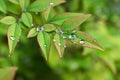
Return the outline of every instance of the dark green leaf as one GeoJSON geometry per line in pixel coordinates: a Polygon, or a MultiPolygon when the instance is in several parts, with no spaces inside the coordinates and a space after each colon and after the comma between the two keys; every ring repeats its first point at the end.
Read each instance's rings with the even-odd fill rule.
{"type": "Polygon", "coordinates": [[[54,41],[55,46],[58,52],[60,57],[63,57],[64,51],[66,44],[65,46],[65,41],[62,35],[56,34],[53,41],[54,41]]]}
{"type": "Polygon", "coordinates": [[[50,24],[46,24],[43,26],[45,31],[48,32],[55,31],[56,29],[56,27],[54,25],[50,24]]]}
{"type": "Polygon", "coordinates": [[[10,67],[6,68],[0,69],[0,80],[13,80],[14,77],[17,69],[17,67],[10,67]]]}
{"type": "Polygon", "coordinates": [[[19,3],[22,9],[23,10],[27,8],[29,6],[30,0],[19,0],[19,3]]]}
{"type": "Polygon", "coordinates": [[[61,27],[62,31],[69,31],[74,29],[79,26],[85,21],[89,18],[87,17],[90,17],[90,14],[86,14],[88,15],[83,15],[74,17],[67,20],[63,23],[61,27]]]}
{"type": "Polygon", "coordinates": [[[3,11],[1,12],[6,13],[7,12],[7,8],[5,2],[5,0],[1,0],[0,3],[0,11],[3,11]]]}
{"type": "Polygon", "coordinates": [[[27,36],[27,38],[30,38],[35,36],[39,33],[38,32],[36,28],[32,28],[29,32],[27,36]]]}
{"type": "Polygon", "coordinates": [[[54,16],[52,20],[49,21],[54,24],[62,25],[64,21],[66,21],[68,19],[72,18],[76,16],[80,16],[84,14],[78,13],[63,13],[59,14],[55,16],[54,16]]]}
{"type": "Polygon", "coordinates": [[[31,27],[32,27],[32,15],[31,14],[27,12],[28,13],[22,13],[22,21],[26,26],[31,27]]]}
{"type": "Polygon", "coordinates": [[[78,38],[81,39],[86,40],[84,41],[90,42],[90,43],[95,45],[99,47],[100,48],[102,49],[100,50],[104,50],[102,46],[98,43],[98,41],[92,37],[92,36],[87,33],[80,31],[78,31],[75,33],[78,38]]]}
{"type": "Polygon", "coordinates": [[[11,2],[15,4],[19,4],[19,0],[8,0],[11,2]]]}
{"type": "Polygon", "coordinates": [[[13,52],[18,42],[21,35],[21,31],[20,26],[16,23],[15,23],[9,27],[7,35],[8,37],[9,50],[10,54],[13,52]]]}
{"type": "Polygon", "coordinates": [[[17,21],[16,20],[14,17],[10,16],[7,16],[3,18],[0,20],[1,24],[2,23],[9,25],[13,24],[17,21]]]}
{"type": "Polygon", "coordinates": [[[51,40],[49,34],[45,32],[39,32],[37,38],[39,45],[40,46],[43,53],[43,57],[44,56],[47,61],[49,57],[50,48],[51,44],[51,40]]]}
{"type": "Polygon", "coordinates": [[[52,6],[50,5],[54,6],[58,5],[66,1],[64,0],[48,0],[40,1],[42,0],[37,0],[31,4],[28,9],[29,11],[36,12],[40,12],[46,9],[47,8],[49,7],[47,6],[52,6]]]}

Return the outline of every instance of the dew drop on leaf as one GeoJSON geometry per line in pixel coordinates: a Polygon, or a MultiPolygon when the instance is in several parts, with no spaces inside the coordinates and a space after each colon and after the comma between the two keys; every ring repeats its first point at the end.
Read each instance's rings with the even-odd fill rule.
{"type": "Polygon", "coordinates": [[[57,40],[53,39],[54,42],[57,40]]]}
{"type": "Polygon", "coordinates": [[[80,42],[78,42],[82,45],[86,43],[85,42],[84,40],[80,40],[80,42]]]}
{"type": "Polygon", "coordinates": [[[34,26],[33,22],[32,25],[33,26],[34,26]]]}
{"type": "Polygon", "coordinates": [[[15,38],[16,37],[12,36],[11,35],[10,40],[15,40],[15,38]]]}
{"type": "Polygon", "coordinates": [[[61,43],[57,44],[60,46],[61,46],[61,43]]]}
{"type": "Polygon", "coordinates": [[[51,7],[53,5],[55,4],[52,2],[50,2],[51,7]]]}
{"type": "Polygon", "coordinates": [[[46,47],[48,45],[45,44],[44,46],[46,47]]]}
{"type": "Polygon", "coordinates": [[[57,29],[56,32],[56,33],[60,34],[64,34],[63,33],[61,29],[57,29]]]}
{"type": "Polygon", "coordinates": [[[43,27],[38,27],[37,30],[38,31],[42,32],[44,29],[43,27]]]}
{"type": "Polygon", "coordinates": [[[70,37],[68,38],[72,39],[76,39],[76,35],[74,34],[72,34],[68,36],[70,37]]]}

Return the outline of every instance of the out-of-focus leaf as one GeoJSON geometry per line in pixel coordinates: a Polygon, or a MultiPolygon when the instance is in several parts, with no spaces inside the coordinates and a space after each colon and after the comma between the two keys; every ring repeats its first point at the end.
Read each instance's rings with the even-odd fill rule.
{"type": "Polygon", "coordinates": [[[19,0],[8,0],[11,2],[15,4],[19,4],[19,0]]]}
{"type": "Polygon", "coordinates": [[[23,10],[27,8],[29,6],[30,0],[19,0],[19,3],[22,9],[23,10]]]}
{"type": "Polygon", "coordinates": [[[55,24],[62,25],[65,20],[72,18],[76,16],[80,16],[84,14],[81,13],[63,13],[59,14],[53,17],[54,18],[50,20],[50,22],[55,24]]]}
{"type": "Polygon", "coordinates": [[[13,52],[18,42],[21,35],[21,31],[20,26],[16,23],[15,23],[9,27],[7,35],[8,39],[9,51],[10,54],[13,52]]]}
{"type": "Polygon", "coordinates": [[[42,0],[38,0],[34,1],[29,7],[28,10],[34,12],[40,12],[44,10],[49,6],[55,6],[65,2],[65,0],[48,0],[40,1],[42,0]]]}
{"type": "Polygon", "coordinates": [[[32,27],[32,15],[31,14],[27,12],[28,13],[22,13],[22,22],[28,27],[32,27]]]}
{"type": "Polygon", "coordinates": [[[54,38],[54,43],[57,50],[59,54],[60,58],[63,57],[64,51],[66,44],[65,46],[65,41],[62,35],[56,34],[54,38]]]}
{"type": "Polygon", "coordinates": [[[49,34],[45,32],[39,32],[37,38],[39,45],[40,46],[43,53],[43,57],[44,56],[47,61],[49,57],[50,48],[51,44],[51,40],[49,34]]]}
{"type": "Polygon", "coordinates": [[[44,25],[44,29],[46,32],[50,32],[55,30],[57,28],[52,24],[46,24],[44,25]]]}
{"type": "Polygon", "coordinates": [[[1,0],[0,3],[0,11],[3,11],[1,12],[6,13],[7,12],[7,8],[5,2],[5,0],[1,0]]]}
{"type": "Polygon", "coordinates": [[[53,11],[52,6],[48,7],[43,13],[43,15],[46,21],[49,21],[53,16],[53,11]]]}
{"type": "Polygon", "coordinates": [[[32,28],[29,32],[27,36],[27,38],[30,38],[35,36],[39,33],[38,32],[36,28],[32,28]]]}
{"type": "Polygon", "coordinates": [[[16,19],[14,17],[10,16],[7,16],[3,18],[0,20],[0,22],[5,24],[10,25],[16,22],[16,19]]]}
{"type": "Polygon", "coordinates": [[[0,69],[0,80],[13,80],[14,77],[17,69],[17,67],[10,67],[6,68],[0,69]]]}
{"type": "Polygon", "coordinates": [[[61,27],[62,31],[69,31],[74,29],[80,25],[90,17],[90,14],[84,14],[86,15],[77,16],[69,19],[64,22],[61,27]]]}
{"type": "Polygon", "coordinates": [[[85,32],[79,31],[78,31],[75,33],[78,38],[81,39],[86,40],[84,41],[90,42],[90,43],[95,45],[101,48],[101,50],[104,50],[102,46],[99,44],[97,40],[92,37],[92,36],[85,32]]]}

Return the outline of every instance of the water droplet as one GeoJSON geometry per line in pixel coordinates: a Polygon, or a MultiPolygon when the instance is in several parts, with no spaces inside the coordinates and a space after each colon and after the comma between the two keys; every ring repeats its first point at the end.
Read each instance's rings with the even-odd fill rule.
{"type": "Polygon", "coordinates": [[[60,46],[61,46],[61,43],[57,44],[60,46]]]}
{"type": "Polygon", "coordinates": [[[85,42],[84,40],[80,40],[80,42],[78,42],[82,45],[86,43],[85,42]]]}
{"type": "Polygon", "coordinates": [[[38,27],[37,30],[38,31],[42,32],[44,29],[43,27],[38,27]]]}
{"type": "Polygon", "coordinates": [[[33,26],[34,26],[33,22],[32,25],[33,26]]]}
{"type": "Polygon", "coordinates": [[[70,39],[75,39],[76,37],[76,35],[74,34],[72,34],[70,35],[69,36],[70,39]]]}
{"type": "Polygon", "coordinates": [[[53,5],[55,4],[52,2],[50,2],[51,7],[53,5]]]}
{"type": "Polygon", "coordinates": [[[15,40],[15,37],[13,36],[10,37],[11,40],[15,40]]]}
{"type": "Polygon", "coordinates": [[[61,29],[57,29],[56,32],[56,33],[60,34],[64,34],[63,33],[61,29]]]}
{"type": "Polygon", "coordinates": [[[44,46],[46,47],[48,45],[45,44],[44,46]]]}
{"type": "Polygon", "coordinates": [[[54,42],[57,40],[53,39],[54,42]]]}
{"type": "Polygon", "coordinates": [[[64,49],[65,48],[68,46],[64,45],[64,49]]]}

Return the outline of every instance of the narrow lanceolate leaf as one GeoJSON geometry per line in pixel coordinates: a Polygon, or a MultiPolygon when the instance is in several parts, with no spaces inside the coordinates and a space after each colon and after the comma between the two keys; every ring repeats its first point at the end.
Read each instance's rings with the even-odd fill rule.
{"type": "Polygon", "coordinates": [[[65,46],[66,48],[65,41],[62,35],[56,34],[53,41],[54,41],[55,46],[58,52],[60,57],[63,57],[65,46]]]}
{"type": "Polygon", "coordinates": [[[8,0],[11,2],[15,4],[19,4],[19,0],[8,0]]]}
{"type": "Polygon", "coordinates": [[[38,32],[36,28],[32,28],[29,32],[27,36],[27,38],[35,37],[38,33],[38,32]]]}
{"type": "Polygon", "coordinates": [[[30,0],[19,0],[19,3],[22,9],[23,10],[27,8],[29,6],[30,0]]]}
{"type": "Polygon", "coordinates": [[[66,12],[68,13],[62,13],[55,16],[50,20],[50,23],[61,25],[64,24],[62,23],[68,19],[72,18],[76,16],[80,16],[84,14],[80,13],[70,13],[66,12]]]}
{"type": "Polygon", "coordinates": [[[16,20],[14,17],[10,16],[7,16],[3,18],[0,20],[1,23],[9,25],[13,24],[17,21],[16,20]]]}
{"type": "Polygon", "coordinates": [[[1,0],[0,3],[0,11],[4,13],[8,12],[7,11],[7,8],[5,2],[5,0],[1,0]]]}
{"type": "Polygon", "coordinates": [[[77,37],[91,43],[92,44],[97,46],[102,50],[104,50],[104,48],[99,44],[97,40],[92,37],[92,36],[85,32],[79,31],[78,31],[75,33],[77,37]]]}
{"type": "Polygon", "coordinates": [[[52,24],[46,24],[43,26],[45,31],[48,32],[55,31],[56,29],[56,27],[52,24]]]}
{"type": "Polygon", "coordinates": [[[18,42],[21,35],[21,31],[20,26],[16,23],[15,23],[9,27],[8,30],[7,36],[8,38],[9,51],[11,55],[12,51],[13,52],[17,44],[17,42],[18,42]]]}
{"type": "Polygon", "coordinates": [[[43,11],[49,7],[47,6],[55,6],[60,4],[66,1],[64,0],[48,0],[40,1],[42,0],[38,0],[34,1],[29,7],[28,10],[34,12],[39,12],[43,11]]]}
{"type": "Polygon", "coordinates": [[[37,38],[39,45],[40,46],[43,53],[43,57],[44,56],[47,61],[49,57],[50,48],[51,44],[51,40],[49,34],[45,32],[39,32],[37,38]]]}
{"type": "Polygon", "coordinates": [[[83,15],[74,17],[67,20],[63,23],[61,27],[62,31],[69,31],[74,29],[79,26],[90,17],[90,14],[86,14],[88,15],[83,15]]]}
{"type": "Polygon", "coordinates": [[[0,69],[0,80],[14,80],[15,75],[17,68],[18,67],[6,67],[8,68],[4,68],[0,69]]]}
{"type": "Polygon", "coordinates": [[[22,22],[28,27],[32,27],[32,15],[31,14],[27,12],[28,13],[22,13],[22,22]]]}
{"type": "Polygon", "coordinates": [[[47,23],[53,16],[53,11],[52,6],[48,7],[43,13],[43,15],[47,23]]]}

